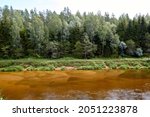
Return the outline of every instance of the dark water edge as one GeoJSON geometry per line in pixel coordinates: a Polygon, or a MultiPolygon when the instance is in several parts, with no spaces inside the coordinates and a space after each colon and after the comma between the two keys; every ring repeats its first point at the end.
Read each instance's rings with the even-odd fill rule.
{"type": "MultiPolygon", "coordinates": [[[[43,96],[45,100],[54,100],[58,99],[57,100],[61,99],[66,100],[66,99],[71,100],[150,100],[150,91],[142,92],[137,92],[133,90],[125,90],[121,89],[119,90],[115,89],[117,90],[112,90],[105,92],[107,91],[91,92],[87,92],[89,91],[84,92],[80,91],[71,91],[69,92],[65,95],[52,94],[45,94],[41,95],[43,96]]],[[[27,99],[29,98],[24,98],[27,99]]]]}
{"type": "Polygon", "coordinates": [[[15,72],[0,72],[0,84],[1,94],[6,98],[4,99],[33,100],[38,100],[36,99],[45,100],[81,100],[150,100],[150,70],[92,70],[94,71],[88,70],[83,70],[85,71],[79,70],[72,70],[68,71],[53,71],[49,72],[41,71],[37,71],[15,72]]]}

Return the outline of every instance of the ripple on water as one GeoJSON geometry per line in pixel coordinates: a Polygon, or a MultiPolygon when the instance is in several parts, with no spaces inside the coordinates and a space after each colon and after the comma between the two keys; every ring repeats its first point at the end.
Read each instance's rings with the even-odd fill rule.
{"type": "Polygon", "coordinates": [[[150,91],[146,92],[131,90],[127,90],[119,89],[121,90],[117,90],[103,91],[96,92],[84,91],[85,92],[81,91],[70,91],[66,93],[68,94],[64,94],[48,93],[44,93],[43,95],[44,99],[49,100],[62,99],[66,100],[64,99],[75,100],[85,100],[98,99],[102,100],[100,99],[111,100],[150,100],[150,91]]]}
{"type": "Polygon", "coordinates": [[[104,99],[109,100],[149,100],[150,98],[150,92],[143,92],[137,89],[138,90],[126,90],[120,89],[122,90],[112,90],[107,92],[107,97],[104,99]]]}
{"type": "Polygon", "coordinates": [[[59,99],[57,100],[62,99],[66,100],[64,99],[73,100],[89,100],[93,98],[90,96],[90,92],[86,91],[87,92],[77,91],[70,91],[65,94],[61,94],[51,93],[45,93],[43,94],[44,98],[44,99],[49,100],[56,100],[59,99]]]}
{"type": "Polygon", "coordinates": [[[150,91],[147,92],[143,93],[142,94],[143,100],[150,100],[150,91]]]}
{"type": "Polygon", "coordinates": [[[104,71],[106,70],[94,71],[84,71],[81,70],[77,71],[63,71],[41,72],[25,72],[5,73],[1,73],[0,76],[0,88],[2,93],[9,99],[61,99],[68,100],[66,99],[75,100],[82,100],[97,99],[116,100],[120,99],[125,100],[131,100],[135,99],[135,100],[139,99],[150,100],[150,84],[149,71],[121,71],[117,70],[117,71],[110,70],[104,71]]]}

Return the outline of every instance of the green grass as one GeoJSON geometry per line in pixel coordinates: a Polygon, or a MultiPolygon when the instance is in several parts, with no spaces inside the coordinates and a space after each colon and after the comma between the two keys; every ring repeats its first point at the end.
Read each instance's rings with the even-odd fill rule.
{"type": "Polygon", "coordinates": [[[18,66],[12,65],[14,66],[11,66],[0,68],[0,71],[5,72],[10,72],[8,71],[12,72],[19,71],[23,71],[24,67],[23,69],[23,66],[19,65],[18,66]]]}
{"type": "Polygon", "coordinates": [[[27,71],[51,71],[55,69],[56,68],[52,65],[50,66],[30,66],[25,69],[27,71]]]}
{"type": "Polygon", "coordinates": [[[20,59],[12,60],[14,59],[6,60],[0,60],[0,70],[1,72],[5,72],[24,71],[51,71],[56,69],[54,68],[60,68],[60,70],[66,70],[66,67],[73,67],[79,70],[92,70],[109,69],[150,69],[150,59],[148,58],[123,58],[113,59],[109,58],[105,59],[104,58],[98,59],[99,58],[91,59],[78,59],[70,58],[52,59],[43,59],[27,58],[23,58],[25,59],[20,59]]]}

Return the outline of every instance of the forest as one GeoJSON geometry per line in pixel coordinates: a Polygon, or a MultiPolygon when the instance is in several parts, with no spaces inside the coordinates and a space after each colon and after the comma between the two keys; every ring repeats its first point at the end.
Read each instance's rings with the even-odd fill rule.
{"type": "Polygon", "coordinates": [[[82,15],[78,10],[76,14],[72,14],[70,9],[67,7],[64,8],[60,14],[53,12],[49,10],[41,11],[37,11],[36,9],[30,10],[16,10],[11,7],[5,6],[0,8],[0,58],[16,58],[34,57],[41,58],[51,58],[53,59],[66,57],[83,58],[113,57],[115,58],[120,56],[124,57],[131,57],[150,56],[150,14],[145,15],[137,14],[132,18],[129,17],[128,14],[123,14],[117,19],[114,14],[110,14],[106,12],[103,16],[99,10],[96,15],[92,12],[86,13],[85,11],[82,15]]]}

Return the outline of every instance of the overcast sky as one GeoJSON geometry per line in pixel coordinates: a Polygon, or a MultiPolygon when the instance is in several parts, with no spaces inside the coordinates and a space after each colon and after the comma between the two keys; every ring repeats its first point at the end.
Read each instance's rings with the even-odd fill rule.
{"type": "Polygon", "coordinates": [[[64,9],[64,7],[68,6],[71,10],[73,14],[74,13],[78,10],[83,13],[84,11],[89,12],[93,11],[96,14],[99,9],[103,15],[105,12],[114,13],[117,17],[121,15],[123,13],[128,13],[130,17],[136,16],[134,15],[136,14],[140,14],[138,13],[145,14],[145,15],[150,12],[150,4],[149,0],[0,0],[0,6],[2,7],[5,5],[11,6],[15,9],[22,9],[24,10],[26,8],[30,10],[31,9],[35,8],[40,11],[48,9],[54,11],[58,12],[58,13],[64,9]]]}

